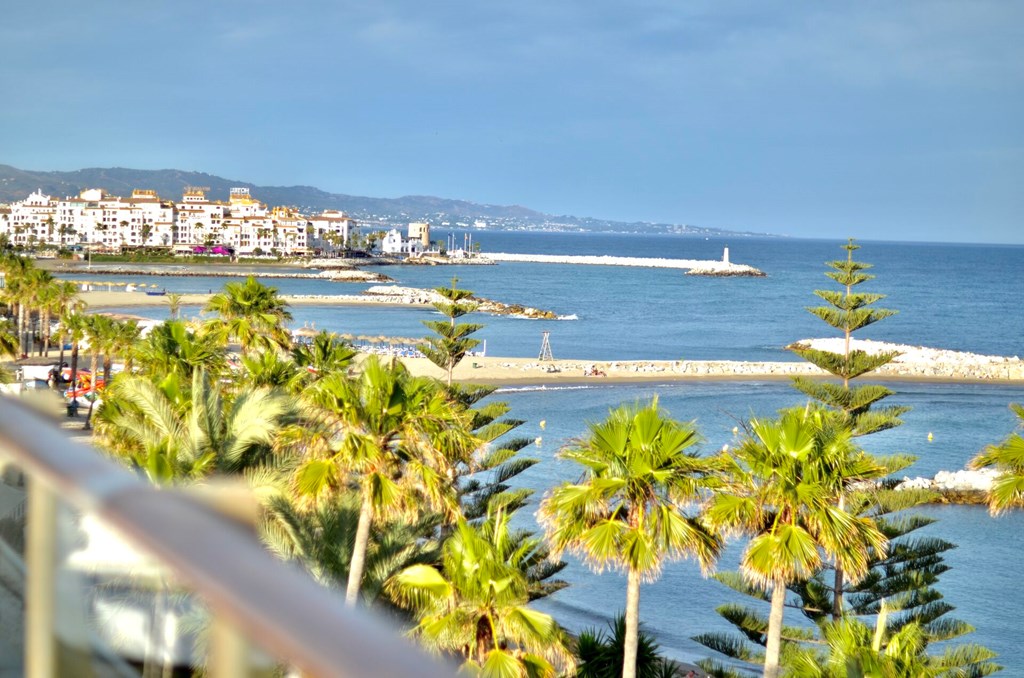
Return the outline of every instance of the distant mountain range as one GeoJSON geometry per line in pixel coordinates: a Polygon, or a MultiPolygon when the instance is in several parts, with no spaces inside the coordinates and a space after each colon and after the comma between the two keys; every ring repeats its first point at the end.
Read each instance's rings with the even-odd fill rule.
{"type": "Polygon", "coordinates": [[[149,189],[166,199],[179,200],[185,187],[206,187],[209,199],[227,201],[230,187],[246,187],[254,197],[271,206],[293,206],[306,213],[315,213],[325,209],[342,210],[360,220],[385,226],[403,225],[411,221],[426,221],[434,225],[471,226],[477,221],[484,221],[489,228],[531,230],[649,233],[675,233],[701,235],[734,235],[738,232],[696,226],[642,222],[622,222],[584,217],[549,215],[520,206],[491,205],[429,196],[405,196],[398,198],[374,198],[327,192],[311,186],[260,186],[244,181],[228,179],[205,173],[176,170],[144,170],[121,168],[90,168],[67,172],[22,170],[6,165],[0,165],[0,203],[20,201],[36,190],[55,197],[76,196],[86,188],[101,188],[114,195],[129,196],[134,189],[149,189]]]}

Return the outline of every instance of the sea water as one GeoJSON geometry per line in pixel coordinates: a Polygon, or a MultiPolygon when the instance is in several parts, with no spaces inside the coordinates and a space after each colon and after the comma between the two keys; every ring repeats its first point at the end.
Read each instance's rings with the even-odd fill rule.
{"type": "MultiPolygon", "coordinates": [[[[706,278],[686,276],[679,270],[599,266],[511,263],[494,266],[383,267],[376,269],[411,287],[447,286],[456,275],[459,286],[496,300],[548,309],[576,320],[538,321],[475,315],[466,319],[486,325],[476,336],[487,340],[488,355],[537,357],[543,330],[549,332],[555,358],[601,359],[674,359],[796,360],[784,347],[793,341],[836,333],[805,309],[822,304],[812,290],[837,288],[824,274],[826,261],[845,258],[842,242],[733,236],[727,239],[673,236],[482,232],[473,234],[484,250],[545,254],[581,254],[718,260],[728,245],[731,261],[757,266],[767,278],[706,278]]],[[[857,333],[860,338],[1008,356],[1024,354],[1024,314],[1021,309],[1023,247],[865,242],[854,258],[874,264],[876,278],[858,289],[889,295],[876,306],[899,310],[898,314],[857,333]]],[[[678,419],[696,422],[709,453],[733,442],[732,428],[752,416],[765,416],[805,400],[784,381],[754,381],[624,385],[591,384],[584,387],[505,388],[495,396],[510,402],[513,416],[528,421],[517,433],[538,441],[524,452],[542,460],[517,480],[536,491],[534,504],[520,517],[524,525],[534,526],[535,501],[557,481],[575,479],[580,471],[555,457],[558,449],[619,404],[659,396],[661,405],[678,419]]],[[[978,631],[968,638],[998,652],[1010,675],[1024,672],[1018,620],[1024,605],[1024,590],[1016,583],[1024,515],[1018,512],[993,520],[982,507],[928,507],[926,511],[940,520],[925,532],[959,544],[945,559],[954,569],[943,575],[938,588],[957,609],[951,615],[973,624],[978,631]]],[[[890,383],[897,393],[889,401],[914,407],[899,428],[872,436],[864,444],[874,453],[913,453],[919,460],[905,474],[929,476],[940,470],[957,470],[986,445],[1001,441],[1017,423],[1006,404],[1024,401],[1024,389],[1018,385],[890,383]]],[[[693,561],[668,564],[658,581],[642,588],[642,621],[670,656],[691,661],[709,654],[690,637],[708,631],[730,631],[713,608],[736,598],[727,588],[704,578],[693,561]]],[[[572,586],[537,604],[573,630],[603,624],[625,605],[625,579],[611,572],[598,576],[572,558],[563,576],[572,586]]],[[[295,306],[293,326],[309,325],[343,333],[421,337],[427,333],[421,321],[437,317],[430,309],[319,306],[295,306]]],[[[284,294],[353,294],[369,285],[305,280],[265,279],[284,294]]],[[[136,282],[158,282],[170,292],[202,292],[219,289],[234,278],[160,277],[136,282]]],[[[166,307],[119,309],[148,317],[166,317],[166,307]]],[[[740,547],[734,545],[724,555],[719,569],[734,567],[740,547]]],[[[78,274],[66,276],[75,279],[112,280],[110,276],[78,274]]]]}

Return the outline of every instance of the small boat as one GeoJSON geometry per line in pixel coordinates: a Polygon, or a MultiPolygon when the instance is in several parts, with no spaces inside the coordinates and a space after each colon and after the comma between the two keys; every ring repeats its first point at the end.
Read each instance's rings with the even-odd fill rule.
{"type": "Polygon", "coordinates": [[[150,296],[165,296],[167,290],[163,289],[158,291],[156,290],[147,290],[145,293],[150,296]]]}

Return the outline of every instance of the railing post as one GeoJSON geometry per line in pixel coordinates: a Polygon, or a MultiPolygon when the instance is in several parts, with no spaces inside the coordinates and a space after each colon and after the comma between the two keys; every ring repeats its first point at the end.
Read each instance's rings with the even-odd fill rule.
{"type": "Polygon", "coordinates": [[[246,678],[251,675],[249,663],[249,649],[247,640],[234,625],[229,622],[221,615],[216,615],[213,620],[210,639],[209,666],[211,678],[246,678]]]}
{"type": "Polygon", "coordinates": [[[30,478],[28,486],[28,499],[26,553],[25,650],[25,678],[54,678],[56,674],[56,636],[55,631],[56,585],[57,502],[54,493],[36,478],[30,478]]]}

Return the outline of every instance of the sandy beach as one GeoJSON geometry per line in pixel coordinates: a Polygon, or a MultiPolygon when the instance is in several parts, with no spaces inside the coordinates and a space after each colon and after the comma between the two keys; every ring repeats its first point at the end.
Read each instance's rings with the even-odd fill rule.
{"type": "MultiPolygon", "coordinates": [[[[567,359],[548,361],[534,359],[488,356],[467,358],[456,368],[454,377],[461,382],[500,384],[590,384],[624,382],[660,382],[708,379],[731,380],[787,379],[794,376],[822,377],[827,376],[811,364],[800,360],[771,362],[731,361],[633,360],[628,361],[567,359]],[[596,372],[603,376],[587,376],[596,372]]],[[[902,353],[897,359],[873,373],[871,378],[915,381],[1024,383],[1024,361],[1017,357],[989,356],[924,347],[854,339],[853,348],[872,352],[896,350],[902,353]]],[[[291,305],[370,305],[428,307],[430,305],[391,296],[337,295],[286,296],[282,298],[291,305]]],[[[105,291],[88,291],[80,296],[91,308],[168,305],[167,296],[149,295],[143,292],[105,291]]],[[[444,372],[424,359],[402,358],[414,373],[442,377],[444,372]]],[[[842,351],[840,338],[801,340],[823,350],[842,351]]],[[[184,294],[181,299],[181,305],[205,305],[211,294],[184,294]]]]}
{"type": "MultiPolygon", "coordinates": [[[[164,295],[150,295],[144,292],[104,291],[93,290],[80,293],[80,298],[92,308],[142,306],[168,306],[168,297],[164,295]]],[[[371,305],[429,307],[429,304],[402,301],[385,297],[375,297],[363,295],[281,295],[289,305],[371,305]]],[[[182,306],[205,305],[213,294],[183,294],[180,301],[182,306]]]]}

